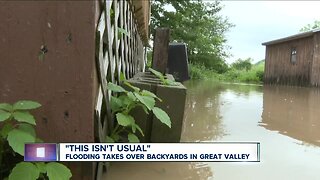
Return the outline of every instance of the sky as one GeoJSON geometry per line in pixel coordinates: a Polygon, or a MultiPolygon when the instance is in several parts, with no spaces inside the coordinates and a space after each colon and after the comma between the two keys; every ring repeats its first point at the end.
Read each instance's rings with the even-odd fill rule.
{"type": "Polygon", "coordinates": [[[261,43],[285,37],[299,33],[299,30],[306,25],[312,23],[316,20],[320,20],[320,1],[223,1],[220,3],[224,5],[220,15],[228,18],[230,22],[236,26],[229,30],[226,35],[228,41],[227,43],[231,48],[230,53],[233,55],[227,59],[227,63],[231,63],[240,58],[244,59],[249,57],[253,58],[255,63],[265,58],[265,47],[261,43]]]}

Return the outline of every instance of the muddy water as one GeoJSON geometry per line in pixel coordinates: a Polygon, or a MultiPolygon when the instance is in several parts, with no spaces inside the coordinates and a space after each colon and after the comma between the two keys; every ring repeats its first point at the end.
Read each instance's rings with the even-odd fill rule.
{"type": "Polygon", "coordinates": [[[139,163],[113,163],[105,178],[113,180],[122,179],[138,180],[143,179],[159,180],[166,179],[175,180],[186,179],[205,180],[209,179],[220,180],[232,180],[236,179],[243,180],[296,179],[315,180],[320,178],[320,90],[315,88],[280,87],[274,86],[263,86],[220,84],[209,82],[191,82],[185,83],[188,88],[188,92],[185,121],[182,136],[182,142],[244,141],[257,141],[261,143],[261,163],[255,163],[139,163]]]}

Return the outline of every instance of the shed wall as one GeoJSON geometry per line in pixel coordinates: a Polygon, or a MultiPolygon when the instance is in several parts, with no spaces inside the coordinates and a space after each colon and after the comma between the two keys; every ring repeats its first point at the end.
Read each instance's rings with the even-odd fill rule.
{"type": "Polygon", "coordinates": [[[276,84],[295,85],[310,85],[310,79],[311,67],[313,59],[313,37],[311,36],[307,37],[282,43],[277,44],[267,45],[266,50],[265,74],[264,79],[265,83],[269,84],[278,83],[276,84]],[[291,57],[291,48],[295,47],[297,51],[297,60],[295,64],[291,63],[290,59],[291,57]]]}
{"type": "Polygon", "coordinates": [[[319,33],[315,33],[313,39],[314,37],[314,51],[312,67],[311,72],[311,76],[310,74],[311,80],[311,85],[314,86],[320,86],[320,33],[318,32],[319,33]]]}

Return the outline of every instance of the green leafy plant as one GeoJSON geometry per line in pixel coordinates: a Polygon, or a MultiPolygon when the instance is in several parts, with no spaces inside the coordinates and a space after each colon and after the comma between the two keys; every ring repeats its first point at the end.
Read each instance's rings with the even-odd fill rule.
{"type": "Polygon", "coordinates": [[[55,162],[46,163],[42,162],[33,163],[31,162],[17,162],[17,163],[10,173],[12,166],[7,167],[12,159],[4,159],[11,155],[13,159],[17,159],[21,160],[24,155],[24,147],[25,143],[31,143],[42,142],[42,140],[36,137],[36,134],[34,126],[36,125],[36,121],[33,115],[28,111],[39,108],[41,106],[38,102],[22,100],[17,102],[12,105],[7,103],[0,103],[0,121],[1,125],[0,134],[0,162],[1,176],[10,174],[8,179],[11,180],[35,180],[39,178],[44,179],[68,179],[72,176],[70,170],[65,166],[59,163],[55,162]]]}
{"type": "Polygon", "coordinates": [[[118,39],[120,39],[122,35],[126,36],[130,38],[130,34],[124,29],[119,27],[117,27],[118,33],[118,39]]]}
{"type": "Polygon", "coordinates": [[[160,79],[161,83],[164,85],[176,86],[177,84],[176,82],[170,79],[169,79],[160,72],[157,71],[151,68],[149,68],[149,71],[153,74],[160,79]]]}
{"type": "MultiPolygon", "coordinates": [[[[120,40],[122,35],[126,36],[130,38],[130,33],[125,30],[124,28],[118,27],[117,26],[118,40],[119,38],[120,40]]],[[[110,19],[112,24],[114,24],[115,13],[113,9],[111,7],[110,12],[110,19]]]]}
{"type": "Polygon", "coordinates": [[[125,134],[129,142],[139,142],[139,139],[136,135],[137,130],[143,137],[144,135],[142,130],[139,126],[135,121],[134,117],[130,115],[131,110],[137,107],[141,107],[147,115],[151,111],[159,120],[170,128],[171,128],[171,122],[170,118],[165,111],[155,106],[156,100],[162,101],[155,94],[151,92],[146,90],[142,90],[134,86],[124,79],[124,76],[122,75],[123,84],[131,89],[133,91],[128,91],[122,87],[112,83],[108,83],[108,89],[118,94],[118,96],[111,96],[111,107],[112,113],[116,116],[117,123],[111,134],[107,137],[106,142],[118,142],[121,138],[121,134],[125,134]]]}
{"type": "Polygon", "coordinates": [[[9,180],[22,180],[20,179],[29,180],[44,179],[55,180],[57,179],[62,180],[66,180],[70,179],[72,175],[70,171],[67,167],[60,163],[54,162],[47,163],[41,162],[34,163],[28,162],[19,162],[13,169],[10,175],[9,176],[9,180]]]}

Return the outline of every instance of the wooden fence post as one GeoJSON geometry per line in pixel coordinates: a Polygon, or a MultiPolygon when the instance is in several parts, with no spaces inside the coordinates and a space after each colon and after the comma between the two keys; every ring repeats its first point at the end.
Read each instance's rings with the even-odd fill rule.
{"type": "Polygon", "coordinates": [[[168,54],[169,40],[170,31],[169,28],[157,28],[155,32],[154,41],[153,53],[153,57],[152,68],[162,73],[166,73],[167,71],[168,54]]]}

